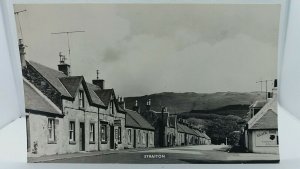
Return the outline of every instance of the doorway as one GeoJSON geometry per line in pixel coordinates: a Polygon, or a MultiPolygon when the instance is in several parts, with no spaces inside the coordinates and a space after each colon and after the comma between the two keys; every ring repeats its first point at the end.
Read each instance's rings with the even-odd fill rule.
{"type": "Polygon", "coordinates": [[[134,128],[134,136],[133,139],[134,137],[133,141],[134,141],[133,147],[136,148],[136,130],[134,128]]]}
{"type": "Polygon", "coordinates": [[[80,123],[79,136],[79,150],[81,151],[85,151],[85,127],[84,123],[80,123]]]}
{"type": "Polygon", "coordinates": [[[110,126],[110,149],[114,149],[115,148],[114,145],[114,126],[110,126]]]}

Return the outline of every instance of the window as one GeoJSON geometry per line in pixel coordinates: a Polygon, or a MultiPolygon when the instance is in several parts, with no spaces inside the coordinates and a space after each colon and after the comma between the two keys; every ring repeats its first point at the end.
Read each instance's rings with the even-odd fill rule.
{"type": "Polygon", "coordinates": [[[114,102],[115,101],[111,100],[109,106],[110,104],[110,108],[111,114],[114,114],[114,102]]]}
{"type": "Polygon", "coordinates": [[[79,106],[80,108],[84,108],[84,93],[81,89],[79,92],[79,106]]]}
{"type": "Polygon", "coordinates": [[[128,132],[128,143],[131,143],[131,138],[132,140],[131,135],[131,129],[129,129],[128,132]]]}
{"type": "Polygon", "coordinates": [[[101,127],[101,131],[100,129],[101,133],[101,143],[107,143],[107,125],[106,124],[102,124],[101,127]]]}
{"type": "Polygon", "coordinates": [[[48,143],[54,143],[55,141],[55,120],[53,119],[48,119],[48,143]]]}
{"type": "Polygon", "coordinates": [[[118,144],[122,143],[122,134],[121,127],[118,127],[118,144]]]}
{"type": "Polygon", "coordinates": [[[70,121],[69,126],[69,142],[71,143],[75,143],[75,122],[74,121],[70,121]]]}
{"type": "Polygon", "coordinates": [[[94,123],[90,123],[90,143],[95,143],[95,124],[94,123]]]}

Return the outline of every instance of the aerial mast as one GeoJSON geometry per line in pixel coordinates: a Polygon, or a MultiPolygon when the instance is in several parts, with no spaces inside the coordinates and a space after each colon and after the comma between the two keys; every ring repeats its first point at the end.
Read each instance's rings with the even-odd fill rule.
{"type": "Polygon", "coordinates": [[[67,40],[68,50],[68,54],[70,62],[71,62],[71,58],[70,55],[71,51],[70,46],[70,34],[77,33],[81,33],[86,31],[78,30],[76,31],[72,31],[60,32],[50,33],[53,34],[59,35],[66,34],[67,36],[67,40]]]}

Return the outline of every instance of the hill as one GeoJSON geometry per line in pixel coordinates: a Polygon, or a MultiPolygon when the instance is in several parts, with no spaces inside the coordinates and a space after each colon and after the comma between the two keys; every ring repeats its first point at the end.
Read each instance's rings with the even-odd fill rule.
{"type": "Polygon", "coordinates": [[[151,99],[151,109],[157,111],[161,111],[161,106],[167,106],[169,111],[169,112],[177,114],[185,112],[189,112],[195,110],[208,110],[215,109],[231,105],[251,105],[254,101],[259,100],[263,100],[265,97],[264,93],[258,92],[241,93],[235,92],[228,92],[206,93],[195,93],[191,92],[185,93],[178,93],[166,92],[162,93],[135,97],[129,97],[125,98],[126,106],[128,108],[132,108],[134,105],[137,99],[141,110],[145,110],[145,106],[148,99],[151,99]]]}

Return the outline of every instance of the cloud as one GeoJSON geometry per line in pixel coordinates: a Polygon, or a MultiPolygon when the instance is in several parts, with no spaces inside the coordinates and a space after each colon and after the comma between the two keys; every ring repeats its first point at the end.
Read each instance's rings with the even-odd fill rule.
{"type": "Polygon", "coordinates": [[[72,74],[77,75],[84,75],[86,80],[91,81],[96,75],[95,70],[100,68],[100,77],[106,79],[106,87],[116,89],[117,93],[124,96],[136,96],[167,91],[180,92],[205,92],[228,91],[246,91],[261,90],[255,82],[262,79],[271,79],[276,77],[277,46],[280,5],[159,5],[151,4],[143,5],[139,4],[125,5],[99,4],[101,5],[17,5],[16,8],[26,8],[28,12],[22,19],[23,23],[23,32],[28,47],[27,52],[28,58],[49,66],[55,68],[58,62],[58,52],[63,51],[66,55],[67,51],[66,36],[52,36],[50,32],[78,29],[85,30],[85,33],[70,36],[71,48],[72,74]]]}

